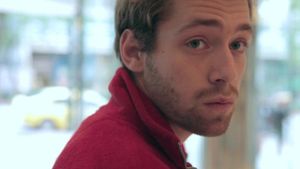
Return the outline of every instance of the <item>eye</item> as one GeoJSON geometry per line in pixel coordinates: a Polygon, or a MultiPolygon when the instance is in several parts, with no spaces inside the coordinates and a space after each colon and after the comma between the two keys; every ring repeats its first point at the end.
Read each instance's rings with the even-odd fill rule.
{"type": "Polygon", "coordinates": [[[202,49],[207,48],[207,46],[206,42],[202,39],[193,39],[187,42],[187,46],[194,49],[202,49]]]}
{"type": "Polygon", "coordinates": [[[238,40],[239,41],[235,41],[230,44],[230,49],[238,52],[242,52],[246,51],[247,47],[248,49],[248,44],[246,42],[238,40]]]}

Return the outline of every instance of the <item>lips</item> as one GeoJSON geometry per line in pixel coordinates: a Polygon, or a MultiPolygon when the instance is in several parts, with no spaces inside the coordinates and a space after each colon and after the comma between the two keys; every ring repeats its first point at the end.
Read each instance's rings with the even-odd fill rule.
{"type": "Polygon", "coordinates": [[[209,110],[219,112],[226,112],[232,110],[234,103],[234,98],[224,97],[218,97],[213,99],[212,99],[204,103],[204,104],[209,110]]]}
{"type": "Polygon", "coordinates": [[[233,98],[235,97],[230,97],[218,96],[220,97],[215,97],[211,99],[207,99],[209,100],[204,103],[206,104],[216,103],[223,104],[233,104],[235,99],[233,98]]]}

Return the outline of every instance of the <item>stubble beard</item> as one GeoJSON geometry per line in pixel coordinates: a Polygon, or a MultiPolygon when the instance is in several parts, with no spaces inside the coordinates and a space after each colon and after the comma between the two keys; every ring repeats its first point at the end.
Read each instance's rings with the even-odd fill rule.
{"type": "MultiPolygon", "coordinates": [[[[232,112],[230,112],[230,116],[225,119],[220,118],[216,118],[212,121],[207,120],[204,113],[207,113],[196,105],[194,105],[184,112],[181,111],[180,105],[182,105],[181,101],[181,97],[172,85],[172,83],[162,76],[156,67],[154,62],[152,58],[147,58],[145,68],[146,66],[145,77],[145,87],[147,94],[157,107],[160,111],[163,116],[171,123],[175,124],[189,132],[194,133],[199,135],[212,136],[223,134],[226,130],[229,124],[231,117],[232,112]],[[208,127],[211,127],[211,122],[221,125],[213,131],[208,127]]],[[[196,99],[201,99],[207,95],[217,93],[223,89],[209,89],[211,90],[202,91],[195,97],[199,97],[196,99]]],[[[235,89],[231,88],[227,90],[229,93],[233,93],[238,94],[236,89],[235,89]]]]}
{"type": "Polygon", "coordinates": [[[151,58],[147,58],[145,76],[145,87],[147,91],[147,94],[157,107],[160,111],[162,115],[166,118],[168,122],[175,124],[184,129],[192,133],[201,134],[201,119],[199,116],[199,112],[180,112],[180,108],[179,106],[181,103],[180,96],[171,84],[173,84],[165,78],[163,78],[156,67],[151,58]]]}

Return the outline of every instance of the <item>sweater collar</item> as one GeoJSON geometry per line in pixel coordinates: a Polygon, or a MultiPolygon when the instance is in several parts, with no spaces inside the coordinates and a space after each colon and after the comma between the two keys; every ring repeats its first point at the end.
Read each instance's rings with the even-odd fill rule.
{"type": "Polygon", "coordinates": [[[167,121],[154,104],[137,86],[127,71],[123,68],[119,68],[116,73],[109,87],[113,100],[118,103],[133,110],[137,113],[138,118],[142,123],[147,130],[148,134],[152,136],[178,168],[186,168],[186,153],[183,145],[173,131],[167,121]]]}

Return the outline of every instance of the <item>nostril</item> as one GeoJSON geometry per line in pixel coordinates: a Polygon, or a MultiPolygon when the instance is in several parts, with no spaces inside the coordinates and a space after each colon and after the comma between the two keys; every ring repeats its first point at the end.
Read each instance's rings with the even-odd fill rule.
{"type": "Polygon", "coordinates": [[[234,65],[230,65],[226,64],[228,65],[219,65],[218,67],[216,66],[211,69],[208,75],[209,82],[212,83],[230,83],[235,80],[235,79],[237,76],[236,71],[234,65]]]}
{"type": "Polygon", "coordinates": [[[222,74],[220,70],[216,70],[216,69],[214,70],[209,73],[209,78],[208,76],[210,83],[214,84],[219,83],[225,83],[227,81],[225,76],[223,72],[222,74]]]}
{"type": "Polygon", "coordinates": [[[217,83],[226,83],[226,81],[223,77],[223,79],[221,78],[216,79],[214,82],[217,83]]]}

